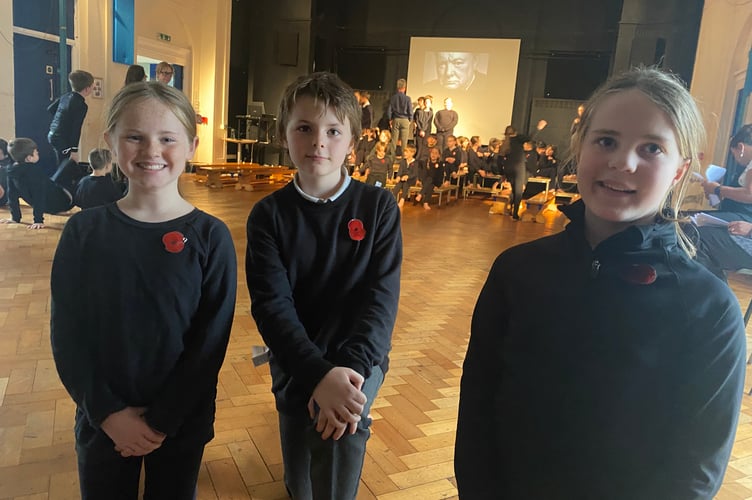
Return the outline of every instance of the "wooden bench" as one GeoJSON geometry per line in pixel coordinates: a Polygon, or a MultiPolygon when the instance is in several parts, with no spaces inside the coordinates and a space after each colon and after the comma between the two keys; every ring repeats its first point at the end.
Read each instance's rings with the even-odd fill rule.
{"type": "Polygon", "coordinates": [[[194,164],[195,169],[198,176],[206,176],[206,186],[212,188],[223,188],[225,183],[236,183],[235,189],[254,191],[254,186],[267,185],[278,183],[285,184],[291,180],[296,170],[282,166],[272,166],[256,164],[214,163],[210,164],[194,164]]]}
{"type": "Polygon", "coordinates": [[[523,200],[525,204],[525,208],[520,215],[520,219],[523,221],[528,221],[546,223],[543,214],[547,207],[554,199],[554,193],[551,191],[544,191],[526,200],[523,200]]]}
{"type": "Polygon", "coordinates": [[[501,191],[501,185],[502,181],[500,175],[496,175],[490,174],[483,177],[475,173],[471,183],[466,183],[463,190],[463,196],[466,200],[470,194],[481,193],[494,195],[501,191]],[[491,182],[492,186],[480,185],[485,182],[491,182]],[[498,184],[498,187],[493,188],[493,184],[498,184]]]}
{"type": "MultiPolygon", "coordinates": [[[[446,200],[445,205],[451,202],[451,197],[453,192],[456,202],[459,197],[459,186],[455,184],[445,185],[438,187],[434,187],[432,195],[438,195],[438,206],[441,207],[444,194],[446,194],[446,200]]],[[[420,193],[422,187],[417,185],[411,187],[409,190],[409,194],[414,195],[420,193]]]]}

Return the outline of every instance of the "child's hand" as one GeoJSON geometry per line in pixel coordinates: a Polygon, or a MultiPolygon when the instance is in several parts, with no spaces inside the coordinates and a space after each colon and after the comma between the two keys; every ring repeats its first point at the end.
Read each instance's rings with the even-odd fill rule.
{"type": "Polygon", "coordinates": [[[316,431],[321,433],[322,439],[327,439],[331,437],[335,440],[340,439],[347,430],[353,433],[361,417],[367,398],[361,391],[364,379],[360,374],[349,368],[343,367],[335,367],[327,373],[314,390],[308,405],[309,414],[313,420],[316,416],[314,405],[315,402],[319,407],[316,431]]]}
{"type": "Polygon", "coordinates": [[[45,227],[43,223],[33,223],[27,228],[32,230],[39,229],[44,229],[45,227]]]}
{"type": "Polygon", "coordinates": [[[150,428],[142,416],[145,408],[129,407],[122,410],[109,415],[101,424],[101,428],[112,440],[115,444],[115,448],[123,457],[134,456],[144,456],[159,448],[166,437],[150,428]]]}
{"type": "Polygon", "coordinates": [[[407,175],[403,175],[405,176],[402,176],[401,180],[406,182],[408,180],[408,176],[407,175]]]}

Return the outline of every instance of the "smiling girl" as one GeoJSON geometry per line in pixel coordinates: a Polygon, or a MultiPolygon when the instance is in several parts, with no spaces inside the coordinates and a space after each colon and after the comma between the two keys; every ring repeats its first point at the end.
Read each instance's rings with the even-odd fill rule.
{"type": "Polygon", "coordinates": [[[212,437],[217,379],[230,335],[236,295],[236,256],[230,233],[221,221],[195,208],[178,194],[178,179],[197,147],[195,113],[184,94],[159,82],[137,82],[124,87],[114,98],[106,118],[105,138],[121,170],[129,179],[129,193],[118,202],[86,210],[71,217],[64,228],[52,266],[51,338],[54,358],[62,382],[77,405],[75,431],[82,499],[112,498],[137,499],[142,463],[146,471],[145,498],[193,499],[204,446],[212,437]]]}
{"type": "Polygon", "coordinates": [[[674,214],[681,202],[688,170],[695,166],[703,129],[697,106],[680,81],[655,69],[635,69],[608,82],[589,99],[572,142],[582,200],[565,210],[571,222],[562,233],[506,250],[497,258],[477,302],[462,377],[455,460],[458,489],[462,499],[509,498],[710,499],[720,487],[734,438],[744,376],[745,337],[738,302],[726,286],[691,258],[695,251],[674,222],[661,218],[669,204],[674,214]]]}

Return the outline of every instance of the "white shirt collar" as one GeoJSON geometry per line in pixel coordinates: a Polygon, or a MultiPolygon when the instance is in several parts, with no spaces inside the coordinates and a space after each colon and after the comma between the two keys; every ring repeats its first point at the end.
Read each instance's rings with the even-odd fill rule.
{"type": "Polygon", "coordinates": [[[342,184],[338,190],[331,196],[327,198],[320,198],[309,195],[302,190],[298,181],[298,173],[296,173],[293,179],[294,186],[298,193],[305,199],[314,203],[325,203],[332,202],[339,198],[343,194],[350,184],[351,180],[348,172],[347,167],[343,166],[341,172],[343,180],[342,184]]]}

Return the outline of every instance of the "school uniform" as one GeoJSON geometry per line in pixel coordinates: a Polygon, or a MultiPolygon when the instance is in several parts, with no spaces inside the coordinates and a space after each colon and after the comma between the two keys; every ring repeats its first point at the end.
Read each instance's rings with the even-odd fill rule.
{"type": "Polygon", "coordinates": [[[212,439],[217,380],[229,338],[235,310],[237,271],[235,248],[228,228],[218,219],[197,209],[173,220],[153,224],[130,219],[115,203],[78,212],[66,222],[53,262],[51,278],[51,348],[61,381],[76,404],[75,436],[83,499],[136,498],[142,459],[147,468],[147,498],[193,499],[203,446],[212,439]],[[144,457],[122,458],[101,426],[106,417],[127,407],[145,407],[144,419],[151,428],[167,436],[161,447],[144,457]]]}
{"type": "Polygon", "coordinates": [[[388,369],[388,355],[398,304],[402,250],[399,210],[390,192],[346,178],[340,191],[327,200],[315,199],[302,192],[295,181],[259,201],[252,209],[247,225],[246,277],[251,298],[251,311],[260,333],[271,352],[270,364],[273,392],[279,414],[286,487],[293,498],[355,499],[370,430],[369,409],[388,369]],[[322,439],[308,413],[307,404],[315,388],[326,374],[336,366],[350,367],[365,378],[363,390],[368,400],[355,434],[343,436],[340,440],[322,439]]]}
{"type": "Polygon", "coordinates": [[[720,487],[734,441],[743,390],[745,367],[745,332],[738,302],[727,286],[679,249],[674,224],[661,222],[630,227],[591,248],[585,236],[584,203],[578,202],[564,209],[571,222],[563,232],[509,249],[497,257],[476,304],[462,377],[455,454],[455,469],[460,497],[466,500],[509,498],[581,499],[711,499],[720,487]]]}
{"type": "Polygon", "coordinates": [[[34,224],[44,224],[44,214],[49,213],[53,214],[70,210],[73,206],[72,194],[68,191],[55,183],[47,176],[39,165],[35,163],[16,162],[7,169],[8,179],[8,203],[11,213],[11,217],[14,222],[20,222],[22,216],[19,199],[22,199],[32,206],[34,224]]]}

